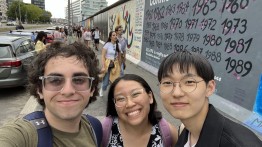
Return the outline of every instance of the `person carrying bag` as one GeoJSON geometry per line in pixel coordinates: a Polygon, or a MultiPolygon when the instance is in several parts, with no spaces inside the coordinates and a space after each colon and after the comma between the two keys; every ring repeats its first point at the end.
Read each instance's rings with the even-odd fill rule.
{"type": "Polygon", "coordinates": [[[102,86],[100,92],[99,91],[100,96],[103,96],[103,90],[104,92],[107,88],[110,82],[112,83],[115,79],[119,77],[120,75],[121,67],[120,69],[121,59],[121,55],[120,46],[122,46],[118,43],[116,33],[113,31],[112,30],[109,34],[109,36],[108,40],[105,44],[102,50],[102,60],[101,65],[102,65],[100,77],[102,78],[102,86]]]}

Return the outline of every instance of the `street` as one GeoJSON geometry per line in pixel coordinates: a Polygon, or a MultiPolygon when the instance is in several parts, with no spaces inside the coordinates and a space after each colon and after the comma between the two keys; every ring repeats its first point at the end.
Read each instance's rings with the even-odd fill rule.
{"type": "Polygon", "coordinates": [[[17,117],[20,113],[20,112],[23,108],[28,100],[30,96],[25,87],[15,87],[17,88],[12,88],[0,89],[0,107],[1,111],[0,112],[0,126],[1,126],[5,123],[17,117]]]}

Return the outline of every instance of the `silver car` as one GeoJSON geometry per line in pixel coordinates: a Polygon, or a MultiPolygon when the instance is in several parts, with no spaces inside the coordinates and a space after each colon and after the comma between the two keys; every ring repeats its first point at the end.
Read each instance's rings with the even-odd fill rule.
{"type": "Polygon", "coordinates": [[[22,37],[13,36],[9,36],[5,35],[6,36],[0,36],[0,88],[14,87],[21,86],[25,85],[27,82],[27,71],[36,53],[33,42],[30,39],[22,37]]]}

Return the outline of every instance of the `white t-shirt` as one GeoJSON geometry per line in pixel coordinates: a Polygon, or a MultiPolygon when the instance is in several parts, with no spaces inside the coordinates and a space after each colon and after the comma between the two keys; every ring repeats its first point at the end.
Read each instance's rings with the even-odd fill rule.
{"type": "MultiPolygon", "coordinates": [[[[112,44],[111,42],[107,42],[104,46],[103,49],[107,50],[106,51],[106,58],[112,60],[114,60],[118,55],[116,52],[116,45],[117,44],[112,44]],[[114,54],[116,53],[116,55],[114,54]]],[[[121,46],[118,42],[120,53],[121,51],[121,46]]]]}
{"type": "Polygon", "coordinates": [[[83,37],[84,35],[84,40],[91,40],[91,32],[89,31],[85,31],[87,32],[84,32],[83,37]]]}
{"type": "Polygon", "coordinates": [[[100,37],[100,31],[98,30],[96,30],[92,33],[94,33],[94,39],[99,39],[100,37]]]}

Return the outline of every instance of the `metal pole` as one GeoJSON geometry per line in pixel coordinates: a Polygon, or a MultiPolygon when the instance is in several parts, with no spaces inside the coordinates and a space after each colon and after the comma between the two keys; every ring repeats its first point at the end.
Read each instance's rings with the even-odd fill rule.
{"type": "Polygon", "coordinates": [[[73,6],[72,1],[73,0],[71,0],[71,4],[72,16],[72,26],[74,22],[73,19],[73,9],[72,4],[73,6]]]}
{"type": "Polygon", "coordinates": [[[68,31],[70,36],[72,35],[71,32],[72,34],[70,23],[71,25],[70,20],[70,0],[68,0],[68,31]]]}
{"type": "Polygon", "coordinates": [[[19,2],[19,24],[21,24],[21,13],[20,4],[20,0],[19,2]]]}

